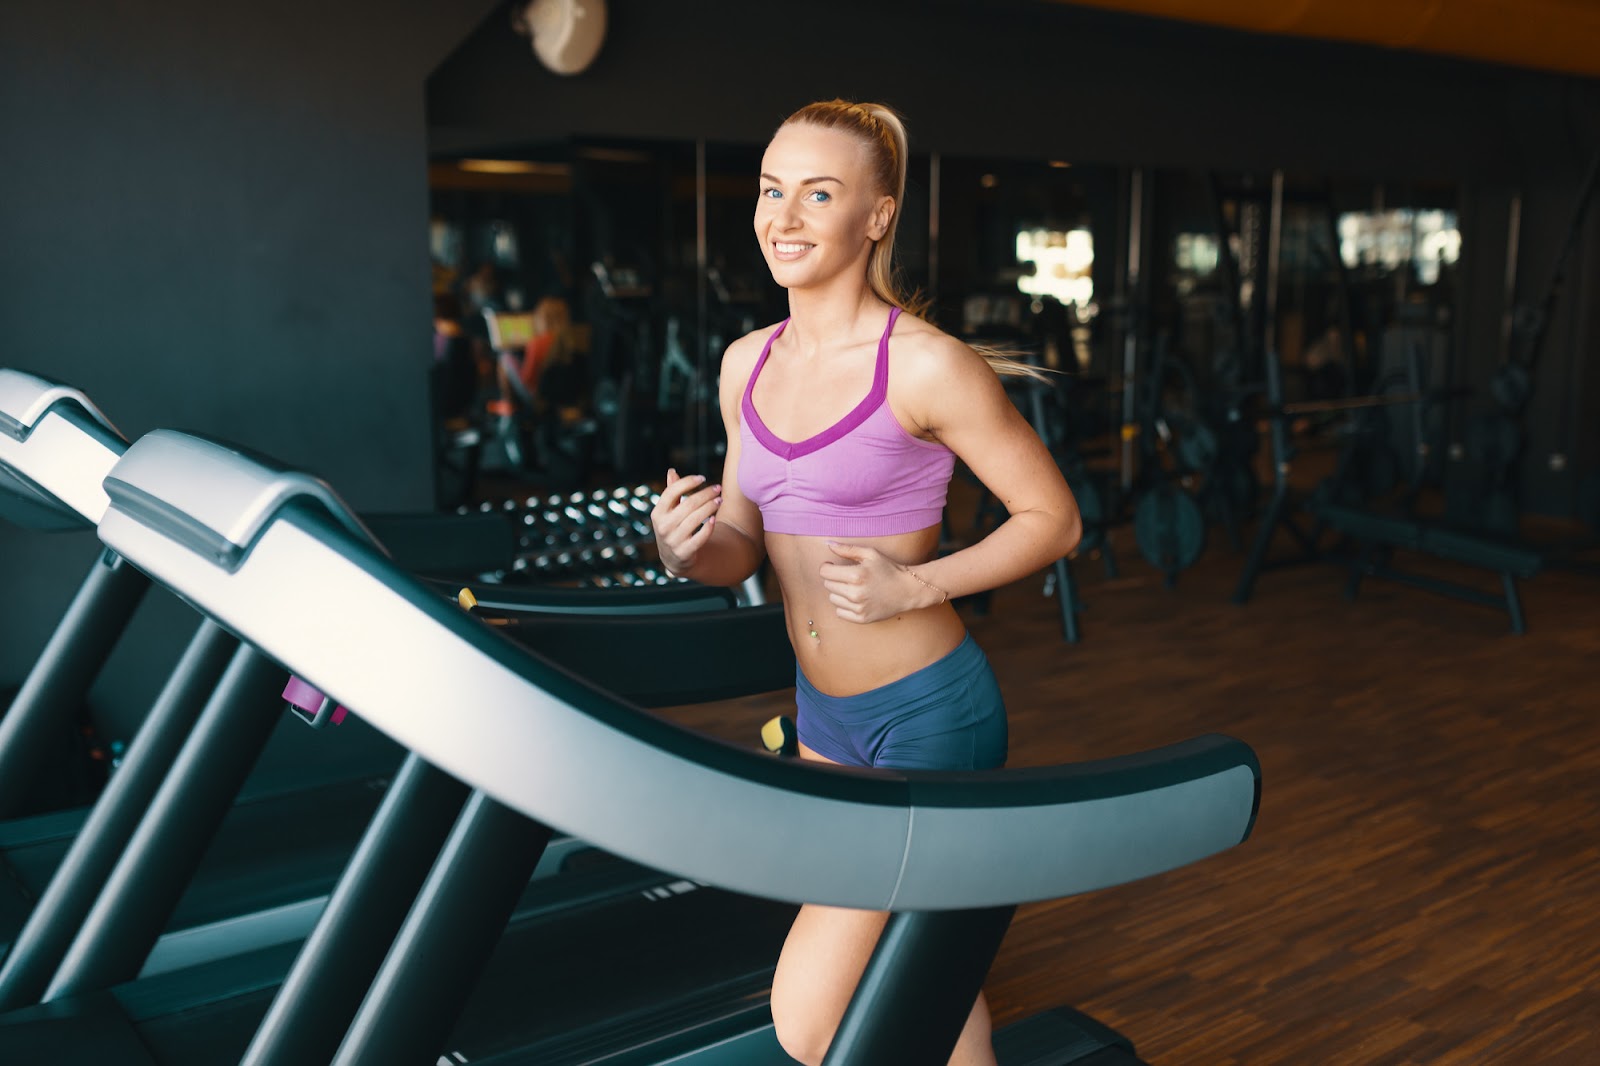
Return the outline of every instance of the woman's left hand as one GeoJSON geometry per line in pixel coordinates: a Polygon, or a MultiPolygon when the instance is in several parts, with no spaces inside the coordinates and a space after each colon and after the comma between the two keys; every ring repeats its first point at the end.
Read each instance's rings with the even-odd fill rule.
{"type": "Polygon", "coordinates": [[[889,618],[908,610],[932,606],[943,600],[898,564],[873,547],[829,542],[827,546],[841,561],[823,563],[820,568],[821,577],[839,618],[856,623],[871,623],[889,618]]]}

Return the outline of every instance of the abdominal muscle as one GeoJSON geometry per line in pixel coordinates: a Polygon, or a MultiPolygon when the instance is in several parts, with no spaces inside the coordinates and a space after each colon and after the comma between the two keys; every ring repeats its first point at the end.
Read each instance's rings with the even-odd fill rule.
{"type": "Polygon", "coordinates": [[[811,684],[826,695],[845,696],[862,693],[900,679],[946,656],[961,643],[966,630],[951,604],[907,611],[877,622],[863,624],[839,618],[821,578],[821,566],[828,562],[845,562],[828,549],[827,541],[871,547],[899,565],[914,566],[932,559],[938,544],[939,526],[894,536],[832,538],[769,533],[765,537],[768,557],[781,588],[788,630],[800,667],[811,684]]]}

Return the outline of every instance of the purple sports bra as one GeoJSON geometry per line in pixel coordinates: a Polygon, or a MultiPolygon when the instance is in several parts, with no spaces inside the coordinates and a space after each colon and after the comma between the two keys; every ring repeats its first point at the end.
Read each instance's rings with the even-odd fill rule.
{"type": "Polygon", "coordinates": [[[767,428],[752,403],[753,388],[787,319],[769,337],[744,391],[741,409],[741,453],[737,472],[739,488],[760,509],[766,532],[812,536],[857,537],[892,535],[924,529],[940,522],[956,457],[943,445],[915,438],[902,427],[887,402],[889,337],[901,309],[893,307],[879,345],[873,384],[867,396],[837,424],[799,443],[784,442],[767,428]]]}

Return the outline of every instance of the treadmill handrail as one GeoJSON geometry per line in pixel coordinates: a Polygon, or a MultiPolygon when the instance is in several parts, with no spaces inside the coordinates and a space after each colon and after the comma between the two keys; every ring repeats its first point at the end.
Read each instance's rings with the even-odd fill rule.
{"type": "Polygon", "coordinates": [[[82,528],[97,524],[108,504],[101,481],[128,445],[125,439],[81,390],[14,369],[0,368],[0,491],[8,491],[41,512],[15,516],[20,521],[49,528],[82,528]]]}
{"type": "Polygon", "coordinates": [[[0,368],[0,431],[17,440],[23,440],[50,409],[62,402],[71,402],[79,407],[105,430],[118,437],[123,436],[98,408],[82,391],[59,382],[13,368],[0,368]]]}
{"type": "Polygon", "coordinates": [[[252,544],[282,505],[306,497],[321,505],[324,512],[370,546],[378,544],[363,521],[339,498],[325,481],[233,445],[195,435],[157,429],[140,439],[148,442],[144,449],[130,449],[104,481],[105,492],[125,511],[137,512],[223,567],[234,567],[249,551],[252,544]]]}
{"type": "Polygon", "coordinates": [[[470,588],[480,609],[524,613],[545,613],[566,616],[614,616],[624,609],[631,614],[667,613],[680,614],[689,606],[711,610],[737,608],[737,598],[731,588],[687,582],[659,585],[567,587],[531,584],[499,584],[431,578],[423,579],[437,589],[455,591],[462,587],[470,588]]]}
{"type": "MultiPolygon", "coordinates": [[[[251,461],[214,444],[161,431],[139,441],[109,479],[120,486],[99,529],[106,544],[421,756],[523,813],[628,858],[695,880],[770,898],[874,909],[957,909],[1061,897],[1159,873],[1231,847],[1249,835],[1259,796],[1259,766],[1248,746],[1226,737],[1202,737],[1136,756],[1049,768],[977,773],[918,773],[858,770],[778,760],[700,736],[648,715],[507,640],[403,574],[327,508],[328,497],[284,498],[262,469],[240,471],[276,501],[268,514],[254,498],[241,504],[259,525],[249,545],[226,561],[208,553],[185,526],[168,526],[180,503],[156,493],[186,483],[185,470],[198,463],[213,483],[223,468],[251,461]]],[[[716,648],[707,648],[705,659],[684,669],[715,669],[716,648]]]]}
{"type": "MultiPolygon", "coordinates": [[[[676,615],[619,613],[637,606],[623,599],[607,613],[559,614],[544,612],[494,612],[486,619],[513,642],[597,684],[611,694],[642,707],[668,707],[725,700],[780,691],[794,684],[796,664],[781,603],[754,607],[681,610],[676,615]],[[701,664],[707,647],[719,649],[718,669],[685,668],[685,664],[701,664]],[[626,672],[615,669],[619,661],[631,664],[626,672]]],[[[597,589],[602,594],[619,590],[597,589]]]]}

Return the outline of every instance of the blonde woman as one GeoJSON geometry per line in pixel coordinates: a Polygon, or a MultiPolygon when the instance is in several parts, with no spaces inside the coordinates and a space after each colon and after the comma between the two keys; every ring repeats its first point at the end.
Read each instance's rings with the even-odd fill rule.
{"type": "MultiPolygon", "coordinates": [[[[753,227],[775,281],[788,291],[790,316],[733,342],[723,357],[720,402],[729,442],[722,483],[671,472],[652,518],[662,561],[672,573],[719,585],[737,585],[768,559],[779,584],[798,665],[796,722],[802,758],[842,764],[903,769],[985,769],[1003,765],[1007,747],[1006,713],[993,672],[950,603],[954,598],[1002,585],[1043,568],[1075,547],[1081,528],[1076,505],[1052,458],[1006,397],[999,375],[1027,368],[977,351],[918,317],[919,308],[896,284],[891,255],[906,176],[907,140],[900,118],[883,105],[827,101],[802,107],[781,125],[764,153],[753,227]],[[959,458],[1008,509],[1009,518],[979,543],[936,558],[946,488],[959,458]]],[[[802,1063],[820,1063],[887,918],[881,913],[806,905],[790,931],[773,980],[772,1011],[783,1049],[802,1063]]],[[[993,1064],[988,1009],[979,995],[950,1063],[993,1064]]]]}

